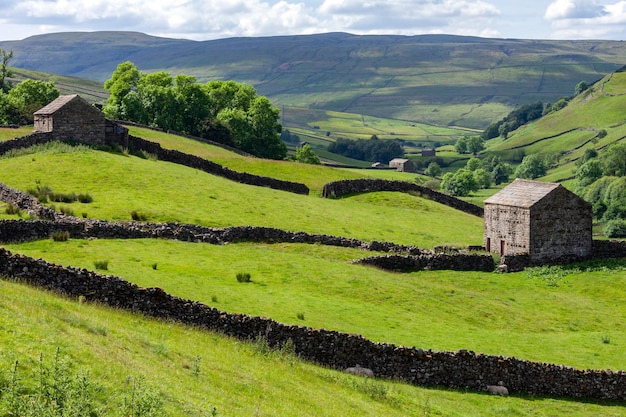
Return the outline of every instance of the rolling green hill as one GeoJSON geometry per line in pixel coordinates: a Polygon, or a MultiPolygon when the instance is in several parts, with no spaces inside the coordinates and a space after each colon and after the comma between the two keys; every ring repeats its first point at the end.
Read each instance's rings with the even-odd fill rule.
{"type": "MultiPolygon", "coordinates": [[[[62,264],[94,269],[97,261],[107,261],[107,271],[143,286],[158,286],[175,295],[200,301],[224,310],[271,317],[282,322],[362,334],[373,340],[444,350],[463,349],[585,368],[620,369],[624,361],[626,311],[623,261],[571,269],[552,268],[512,274],[436,271],[402,274],[385,272],[349,262],[367,254],[357,250],[316,245],[240,243],[221,246],[160,240],[71,240],[64,242],[45,240],[4,246],[12,251],[62,264]],[[237,272],[250,272],[253,282],[243,285],[234,278],[237,272]]],[[[410,387],[394,382],[361,380],[303,363],[288,355],[192,329],[58,298],[14,283],[0,282],[0,327],[5,329],[0,357],[5,368],[16,359],[24,364],[24,382],[35,385],[38,354],[52,355],[57,346],[105,388],[100,395],[101,403],[119,404],[126,377],[145,376],[148,385],[158,392],[171,415],[206,415],[211,405],[222,415],[267,415],[286,416],[321,415],[494,415],[547,416],[626,415],[623,405],[521,397],[497,398],[479,394],[410,387]]],[[[1,182],[24,191],[41,185],[62,193],[87,193],[93,197],[93,203],[56,204],[57,208],[98,219],[129,219],[132,211],[142,212],[150,221],[194,223],[208,226],[257,225],[430,247],[440,244],[463,246],[482,242],[482,220],[415,196],[393,193],[371,193],[334,200],[323,199],[315,192],[305,196],[234,183],[205,173],[158,160],[65,145],[52,144],[0,158],[1,182]]],[[[214,147],[162,133],[133,128],[132,133],[158,141],[165,147],[192,153],[237,169],[305,183],[316,191],[324,182],[362,176],[362,172],[248,158],[214,147]]],[[[0,138],[7,139],[26,130],[0,129],[0,138]]]]}
{"type": "Polygon", "coordinates": [[[626,72],[618,72],[607,75],[574,99],[564,108],[523,126],[511,133],[507,139],[498,138],[488,142],[488,151],[507,156],[540,153],[558,155],[559,166],[548,173],[544,179],[553,181],[566,179],[574,174],[576,160],[588,149],[595,149],[602,152],[608,145],[626,139],[626,116],[623,110],[626,106],[626,72]],[[603,138],[600,132],[607,133],[603,138]]]}
{"type": "Polygon", "coordinates": [[[145,72],[164,70],[173,73],[184,73],[197,76],[199,80],[226,79],[250,83],[282,109],[286,126],[312,125],[320,119],[318,113],[308,114],[304,109],[340,112],[431,125],[482,129],[521,104],[539,101],[552,102],[562,96],[570,96],[579,80],[591,83],[626,63],[626,45],[616,41],[562,41],[477,38],[441,35],[403,36],[359,36],[342,33],[258,38],[233,38],[202,42],[152,37],[138,33],[118,32],[95,32],[91,33],[60,33],[36,36],[19,41],[0,42],[0,47],[14,51],[12,66],[102,81],[108,78],[120,62],[130,60],[145,72]]]}

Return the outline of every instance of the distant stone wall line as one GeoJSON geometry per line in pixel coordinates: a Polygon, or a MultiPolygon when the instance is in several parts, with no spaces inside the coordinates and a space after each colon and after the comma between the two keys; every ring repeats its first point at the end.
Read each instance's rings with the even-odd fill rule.
{"type": "Polygon", "coordinates": [[[349,194],[372,192],[390,191],[410,193],[417,193],[426,198],[451,207],[458,210],[480,217],[484,215],[483,208],[459,199],[410,182],[378,179],[354,179],[352,180],[342,180],[329,183],[323,186],[322,195],[325,198],[337,198],[349,194]]]}
{"type": "Polygon", "coordinates": [[[260,336],[272,347],[280,346],[291,340],[297,355],[308,361],[340,370],[357,364],[372,369],[377,377],[394,379],[421,386],[446,387],[456,389],[482,391],[489,385],[495,385],[501,380],[511,394],[549,396],[622,401],[626,399],[626,372],[605,370],[580,370],[565,366],[534,362],[508,357],[478,354],[465,350],[454,352],[441,352],[412,347],[405,347],[387,343],[375,343],[361,336],[329,330],[283,324],[267,318],[227,313],[198,302],[173,296],[158,288],[143,288],[114,276],[107,276],[83,269],[61,266],[12,253],[0,247],[0,275],[7,277],[69,297],[83,297],[87,300],[140,313],[152,317],[171,320],[221,333],[243,340],[250,340],[260,336]]]}
{"type": "Polygon", "coordinates": [[[143,151],[154,155],[160,160],[174,163],[201,170],[208,173],[244,184],[265,187],[298,194],[308,195],[310,191],[308,187],[304,184],[251,174],[232,170],[214,162],[189,154],[184,153],[176,150],[163,149],[160,144],[137,137],[129,135],[128,140],[128,146],[131,151],[143,151]]]}
{"type": "MultiPolygon", "coordinates": [[[[110,134],[107,139],[109,143],[113,143],[122,146],[126,146],[135,151],[143,151],[154,155],[161,160],[178,164],[203,171],[210,174],[244,184],[263,187],[304,195],[308,195],[310,191],[305,184],[256,175],[232,170],[214,162],[189,154],[174,150],[163,149],[160,144],[130,135],[117,137],[110,134]]],[[[37,145],[43,144],[57,140],[52,131],[43,133],[34,133],[22,137],[0,142],[0,155],[15,149],[22,149],[37,145]]],[[[93,144],[86,140],[86,144],[93,144]]]]}

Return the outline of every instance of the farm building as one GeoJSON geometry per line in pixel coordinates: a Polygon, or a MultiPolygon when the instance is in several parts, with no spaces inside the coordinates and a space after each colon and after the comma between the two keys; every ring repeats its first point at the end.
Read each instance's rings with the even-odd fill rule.
{"type": "Polygon", "coordinates": [[[397,171],[404,172],[414,172],[414,166],[411,160],[399,158],[394,158],[396,159],[392,159],[389,163],[389,167],[392,168],[396,168],[397,171]]]}
{"type": "Polygon", "coordinates": [[[79,141],[95,144],[105,144],[107,140],[115,138],[120,144],[124,138],[127,142],[128,131],[125,127],[106,119],[103,113],[78,95],[68,95],[59,97],[44,107],[34,113],[34,133],[47,133],[52,135],[53,140],[79,141]]]}
{"type": "Polygon", "coordinates": [[[421,151],[421,156],[424,157],[435,157],[436,155],[436,149],[432,148],[423,148],[421,151]]]}
{"type": "Polygon", "coordinates": [[[591,255],[592,245],[592,212],[591,205],[559,184],[517,179],[515,181],[485,201],[484,208],[484,244],[487,251],[508,255],[528,254],[531,260],[536,261],[552,260],[562,258],[583,258],[591,255]]]}

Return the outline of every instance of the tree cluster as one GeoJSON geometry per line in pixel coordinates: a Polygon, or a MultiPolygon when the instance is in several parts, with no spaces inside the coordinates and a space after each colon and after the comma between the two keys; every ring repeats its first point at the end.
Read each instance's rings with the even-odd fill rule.
{"type": "Polygon", "coordinates": [[[531,121],[538,119],[544,114],[544,106],[540,101],[532,104],[524,105],[514,110],[501,120],[490,125],[483,131],[482,138],[486,140],[501,136],[505,138],[507,137],[508,133],[531,121]]]}
{"type": "Polygon", "coordinates": [[[373,136],[370,140],[363,139],[353,140],[341,138],[330,144],[327,149],[330,152],[351,158],[370,162],[385,161],[387,162],[395,158],[400,157],[404,154],[403,148],[399,141],[395,140],[381,140],[373,136]]]}
{"type": "Polygon", "coordinates": [[[490,188],[493,183],[498,184],[508,181],[510,175],[512,170],[509,164],[502,162],[499,156],[495,155],[489,155],[483,159],[475,158],[475,157],[468,160],[465,167],[459,170],[454,173],[450,172],[444,175],[440,186],[442,191],[455,196],[465,196],[480,189],[485,189],[490,188]]]}
{"type": "Polygon", "coordinates": [[[600,155],[594,150],[586,150],[583,156],[577,161],[576,180],[576,192],[587,201],[592,204],[594,216],[608,224],[612,222],[610,227],[621,231],[621,227],[616,227],[615,221],[621,222],[626,221],[626,143],[615,143],[600,155]]]}
{"type": "Polygon", "coordinates": [[[57,98],[60,94],[54,83],[34,80],[27,80],[23,81],[14,87],[9,78],[13,75],[11,70],[9,69],[8,64],[13,55],[12,51],[7,52],[0,47],[0,124],[7,125],[24,125],[33,123],[33,113],[50,102],[57,98]]]}
{"type": "Polygon", "coordinates": [[[104,110],[107,117],[130,121],[211,139],[235,147],[259,157],[278,159],[283,159],[287,153],[286,144],[279,138],[282,128],[279,122],[279,111],[266,97],[258,95],[252,86],[232,81],[211,81],[205,84],[198,84],[195,77],[181,74],[174,77],[164,71],[147,74],[142,73],[133,63],[127,61],[120,64],[103,86],[111,94],[104,110]]]}
{"type": "Polygon", "coordinates": [[[472,137],[462,137],[457,140],[455,144],[455,151],[461,154],[465,154],[469,153],[475,155],[485,149],[485,145],[483,137],[478,136],[474,136],[472,137]]]}

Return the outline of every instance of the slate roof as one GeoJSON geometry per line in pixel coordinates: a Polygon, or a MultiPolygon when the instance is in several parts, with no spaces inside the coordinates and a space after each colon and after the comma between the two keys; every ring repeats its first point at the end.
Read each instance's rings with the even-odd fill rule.
{"type": "Polygon", "coordinates": [[[525,208],[529,208],[561,185],[557,183],[553,183],[527,180],[521,179],[517,179],[497,193],[485,200],[484,204],[489,204],[511,206],[525,208]]]}
{"type": "Polygon", "coordinates": [[[34,115],[49,115],[54,113],[65,105],[73,100],[79,96],[75,94],[71,95],[60,96],[51,102],[47,105],[35,112],[34,111],[34,115]]]}

